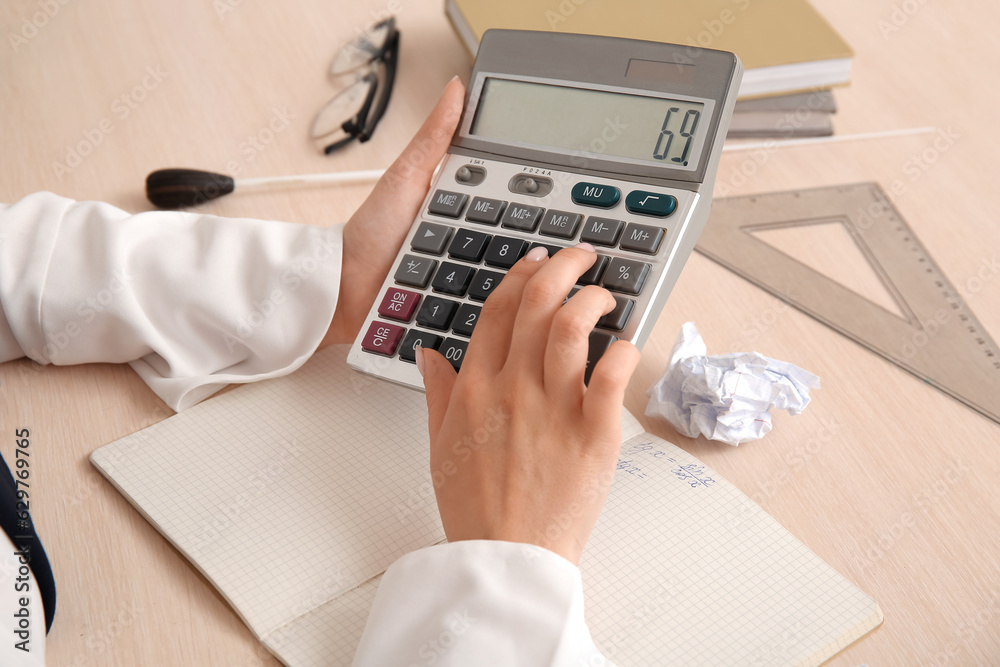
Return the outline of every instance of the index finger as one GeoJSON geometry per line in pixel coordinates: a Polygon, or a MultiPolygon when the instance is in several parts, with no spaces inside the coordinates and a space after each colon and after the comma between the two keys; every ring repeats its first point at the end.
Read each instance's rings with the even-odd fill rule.
{"type": "Polygon", "coordinates": [[[509,352],[515,319],[522,296],[525,284],[548,260],[546,248],[535,248],[517,262],[508,272],[486,300],[471,338],[462,369],[473,367],[472,375],[491,377],[497,374],[503,367],[509,352]]]}

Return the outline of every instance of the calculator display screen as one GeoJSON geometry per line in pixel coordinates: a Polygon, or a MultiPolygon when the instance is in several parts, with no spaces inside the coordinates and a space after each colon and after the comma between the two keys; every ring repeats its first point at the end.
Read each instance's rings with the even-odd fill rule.
{"type": "Polygon", "coordinates": [[[560,151],[636,161],[678,168],[696,169],[702,142],[701,135],[708,130],[709,119],[703,117],[705,104],[697,102],[489,77],[484,83],[478,108],[470,132],[486,139],[523,145],[561,149],[560,151]]]}

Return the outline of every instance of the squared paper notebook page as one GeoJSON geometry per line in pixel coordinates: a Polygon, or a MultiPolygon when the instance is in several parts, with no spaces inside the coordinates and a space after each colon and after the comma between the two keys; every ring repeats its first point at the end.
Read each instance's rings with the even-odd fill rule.
{"type": "Polygon", "coordinates": [[[377,576],[404,553],[443,541],[444,536],[429,483],[425,407],[423,395],[356,374],[345,365],[347,346],[318,352],[302,369],[288,376],[237,388],[94,452],[90,459],[127,499],[211,581],[256,635],[262,639],[305,613],[377,576]]]}
{"type": "MultiPolygon", "coordinates": [[[[684,451],[644,431],[628,412],[623,412],[624,443],[610,497],[581,558],[587,622],[595,642],[607,658],[620,666],[812,666],[821,664],[882,623],[882,615],[876,603],[810,551],[749,498],[684,451]]],[[[377,578],[305,615],[264,641],[292,667],[350,664],[379,583],[377,578]],[[337,643],[323,639],[337,633],[337,643]]]]}
{"type": "MultiPolygon", "coordinates": [[[[379,575],[399,554],[443,540],[429,480],[422,395],[354,374],[344,365],[344,348],[324,351],[291,376],[239,388],[96,451],[91,459],[141,513],[207,576],[274,654],[291,667],[350,664],[376,591],[379,575]],[[313,476],[325,465],[324,481],[305,495],[288,482],[313,476]],[[286,493],[297,499],[299,513],[283,511],[286,493]],[[330,515],[339,532],[331,534],[325,523],[330,515]],[[300,548],[282,550],[289,541],[300,548]]],[[[777,638],[766,646],[765,665],[815,664],[879,623],[881,616],[874,603],[818,559],[734,487],[717,478],[710,487],[685,485],[672,468],[698,463],[686,453],[650,435],[627,412],[623,414],[623,454],[609,500],[583,557],[588,622],[600,647],[620,665],[667,664],[711,664],[747,664],[762,637],[777,638]],[[760,612],[729,628],[731,598],[721,586],[741,591],[766,589],[777,579],[782,585],[770,595],[773,608],[787,607],[771,622],[760,612]],[[760,555],[758,569],[735,568],[714,587],[718,571],[739,562],[740,552],[721,548],[736,525],[742,547],[760,555]],[[816,625],[786,624],[791,608],[829,625],[804,640],[804,631],[816,625]],[[681,640],[673,629],[689,616],[694,609],[700,622],[681,640]],[[805,653],[822,646],[809,660],[785,654],[790,650],[805,653]],[[836,614],[852,620],[834,625],[836,614]],[[759,631],[741,651],[740,642],[759,631]],[[632,452],[645,442],[650,448],[632,452]]]]}
{"type": "Polygon", "coordinates": [[[580,562],[584,583],[586,618],[597,647],[617,665],[772,665],[817,666],[882,623],[882,615],[876,603],[814,554],[743,493],[680,448],[645,432],[624,442],[614,484],[580,562]]]}

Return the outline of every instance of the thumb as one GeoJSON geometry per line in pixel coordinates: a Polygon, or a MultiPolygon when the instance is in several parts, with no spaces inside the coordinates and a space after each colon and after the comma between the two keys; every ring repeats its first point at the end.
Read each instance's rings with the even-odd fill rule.
{"type": "Polygon", "coordinates": [[[416,353],[417,366],[423,377],[428,411],[428,427],[432,440],[440,429],[449,406],[452,393],[457,377],[457,373],[452,365],[436,350],[424,348],[417,348],[416,353]]]}
{"type": "Polygon", "coordinates": [[[377,202],[382,216],[392,219],[402,219],[409,223],[414,217],[425,196],[434,170],[448,149],[462,113],[465,88],[456,76],[449,82],[437,104],[411,141],[378,182],[365,203],[377,202]],[[386,210],[386,203],[395,210],[386,210]]]}

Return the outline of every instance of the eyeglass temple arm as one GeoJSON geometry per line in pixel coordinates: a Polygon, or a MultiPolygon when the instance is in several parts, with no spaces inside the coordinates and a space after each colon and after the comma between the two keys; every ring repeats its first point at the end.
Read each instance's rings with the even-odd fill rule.
{"type": "Polygon", "coordinates": [[[386,44],[383,60],[386,68],[385,80],[374,112],[362,131],[358,136],[359,142],[365,142],[370,139],[380,121],[385,113],[393,91],[397,68],[400,33],[396,30],[390,37],[386,44]]]}
{"type": "Polygon", "coordinates": [[[370,73],[365,76],[363,80],[369,82],[369,88],[362,106],[357,114],[342,124],[341,129],[348,135],[324,148],[324,154],[328,155],[340,148],[346,145],[363,134],[368,115],[375,97],[377,85],[377,77],[374,73],[370,73]]]}

